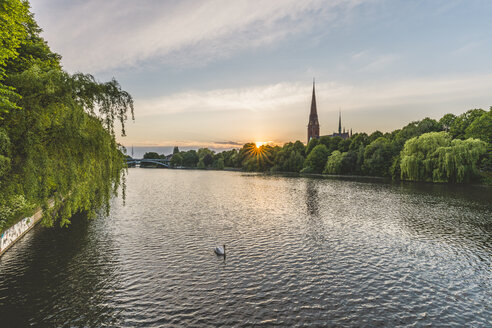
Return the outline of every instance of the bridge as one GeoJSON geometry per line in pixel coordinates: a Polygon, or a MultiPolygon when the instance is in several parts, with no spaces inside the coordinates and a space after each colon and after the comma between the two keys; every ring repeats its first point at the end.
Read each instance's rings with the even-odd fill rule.
{"type": "Polygon", "coordinates": [[[139,166],[143,163],[150,163],[167,168],[170,168],[170,160],[168,159],[127,159],[127,166],[129,166],[129,167],[134,165],[136,166],[138,165],[139,166]]]}

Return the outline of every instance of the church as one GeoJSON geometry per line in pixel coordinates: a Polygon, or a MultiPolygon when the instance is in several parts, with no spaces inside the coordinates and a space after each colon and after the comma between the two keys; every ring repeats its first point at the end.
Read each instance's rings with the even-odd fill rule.
{"type": "MultiPolygon", "coordinates": [[[[307,143],[313,138],[319,139],[320,137],[319,123],[318,119],[316,102],[315,89],[315,83],[313,78],[313,87],[311,107],[310,111],[308,127],[308,136],[307,143]]],[[[340,137],[344,139],[347,139],[352,136],[352,131],[348,132],[345,131],[344,127],[342,133],[341,114],[340,110],[339,115],[338,133],[334,132],[334,133],[330,135],[325,135],[328,137],[340,137]]]]}

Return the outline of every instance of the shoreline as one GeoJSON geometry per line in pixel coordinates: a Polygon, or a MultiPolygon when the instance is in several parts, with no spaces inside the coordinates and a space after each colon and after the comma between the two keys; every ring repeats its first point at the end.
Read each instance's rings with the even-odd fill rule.
{"type": "MultiPolygon", "coordinates": [[[[4,230],[0,236],[0,258],[6,252],[18,241],[32,229],[36,225],[40,222],[43,216],[43,210],[38,207],[34,214],[28,217],[23,218],[13,225],[8,228],[4,230]]],[[[54,201],[52,200],[48,202],[49,209],[54,205],[54,201]]]]}
{"type": "Polygon", "coordinates": [[[245,171],[240,168],[227,168],[223,169],[207,168],[202,169],[193,167],[166,168],[156,167],[127,167],[129,168],[156,169],[186,170],[211,171],[228,171],[262,175],[274,175],[290,177],[300,177],[323,178],[333,178],[353,180],[368,180],[384,182],[406,183],[435,185],[462,186],[471,186],[492,187],[492,184],[480,183],[454,183],[442,182],[422,181],[400,180],[393,180],[389,177],[358,175],[340,175],[317,173],[284,172],[267,172],[245,171]]]}

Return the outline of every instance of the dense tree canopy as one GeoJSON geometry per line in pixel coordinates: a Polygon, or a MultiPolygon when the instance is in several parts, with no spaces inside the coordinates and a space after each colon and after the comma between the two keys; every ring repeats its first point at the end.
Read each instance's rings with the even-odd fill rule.
{"type": "Polygon", "coordinates": [[[352,175],[366,175],[416,181],[445,182],[455,183],[478,182],[492,183],[492,114],[491,110],[473,109],[461,115],[446,114],[438,121],[428,118],[410,123],[402,128],[389,133],[375,132],[370,135],[358,132],[348,139],[324,136],[318,139],[311,139],[307,146],[299,141],[286,143],[282,146],[266,146],[256,147],[254,143],[248,143],[238,150],[232,150],[215,153],[205,147],[197,151],[199,160],[196,165],[192,160],[190,165],[183,165],[183,158],[187,152],[179,152],[172,162],[176,166],[183,166],[220,169],[235,168],[247,171],[270,172],[318,173],[352,175]],[[461,138],[454,138],[452,131],[460,131],[461,138]]]}
{"type": "Polygon", "coordinates": [[[302,172],[307,173],[322,173],[326,163],[329,152],[327,148],[324,144],[316,145],[306,158],[302,172]]]}
{"type": "Polygon", "coordinates": [[[488,112],[483,112],[482,115],[478,116],[469,124],[465,130],[465,138],[475,138],[480,139],[490,144],[492,143],[492,107],[488,112]]]}
{"type": "Polygon", "coordinates": [[[272,171],[277,172],[299,172],[303,168],[303,164],[305,159],[304,155],[305,151],[305,147],[299,140],[294,143],[288,143],[283,146],[279,151],[275,153],[274,158],[274,166],[272,167],[272,171]]]}
{"type": "Polygon", "coordinates": [[[344,156],[348,153],[342,153],[338,150],[336,150],[332,152],[332,153],[329,157],[326,163],[325,169],[324,169],[323,173],[332,174],[338,174],[342,173],[342,163],[344,156]]]}
{"type": "Polygon", "coordinates": [[[446,132],[431,132],[411,139],[406,143],[401,155],[401,175],[402,179],[417,181],[448,182],[463,183],[478,180],[480,176],[478,167],[480,162],[480,158],[486,153],[486,142],[476,139],[471,139],[464,140],[456,139],[452,140],[451,135],[446,132]]]}
{"type": "Polygon", "coordinates": [[[85,211],[92,217],[101,206],[108,209],[111,195],[117,191],[124,173],[124,157],[115,140],[114,119],[119,120],[122,124],[124,135],[124,123],[129,112],[133,117],[133,100],[127,92],[123,91],[115,80],[105,83],[99,83],[90,75],[79,74],[71,75],[63,71],[59,63],[60,56],[52,52],[45,41],[39,35],[41,31],[28,10],[28,3],[20,0],[3,0],[0,6],[1,41],[2,45],[0,57],[1,71],[0,118],[0,229],[4,229],[14,223],[21,215],[30,213],[34,208],[41,206],[47,209],[49,200],[55,201],[50,212],[46,211],[43,220],[49,226],[58,218],[61,225],[66,225],[74,212],[85,211]],[[19,95],[12,98],[12,93],[19,95]]]}
{"type": "Polygon", "coordinates": [[[222,160],[218,166],[218,160],[223,158],[224,168],[231,167],[251,171],[291,172],[378,176],[404,180],[461,183],[479,181],[492,183],[492,147],[490,143],[492,136],[492,112],[479,109],[473,109],[461,115],[446,114],[439,121],[428,118],[413,122],[400,129],[387,133],[376,131],[371,134],[357,133],[345,140],[339,137],[323,137],[311,140],[306,147],[301,141],[285,143],[282,147],[263,146],[257,149],[254,143],[245,144],[239,151],[233,150],[214,154],[212,165],[206,165],[201,159],[211,150],[205,149],[198,150],[200,160],[197,165],[200,168],[222,168],[222,160]]]}
{"type": "Polygon", "coordinates": [[[366,146],[364,152],[364,160],[362,168],[363,172],[368,175],[375,176],[389,176],[389,168],[391,164],[391,160],[394,154],[392,145],[390,141],[384,137],[381,136],[376,139],[366,146]]]}
{"type": "Polygon", "coordinates": [[[27,2],[16,0],[2,0],[0,3],[0,120],[2,120],[5,113],[7,113],[11,110],[20,108],[16,105],[16,101],[20,98],[19,94],[15,92],[15,88],[4,84],[4,80],[6,76],[5,70],[5,66],[8,60],[14,59],[19,56],[18,49],[26,38],[28,32],[25,27],[29,19],[28,8],[27,2]]]}

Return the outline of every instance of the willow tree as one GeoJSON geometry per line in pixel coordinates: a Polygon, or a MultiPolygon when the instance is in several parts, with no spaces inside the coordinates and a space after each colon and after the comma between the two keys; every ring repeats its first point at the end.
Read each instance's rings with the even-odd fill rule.
{"type": "Polygon", "coordinates": [[[400,155],[401,159],[400,166],[402,180],[459,183],[468,182],[479,178],[480,174],[478,168],[481,156],[486,153],[486,143],[476,139],[459,140],[459,139],[452,140],[450,134],[446,132],[431,132],[411,139],[406,142],[400,155]]]}
{"type": "Polygon", "coordinates": [[[52,52],[39,34],[41,30],[28,12],[24,16],[15,11],[6,11],[6,3],[13,8],[28,8],[27,2],[16,0],[7,0],[0,5],[1,23],[6,17],[18,23],[11,25],[23,28],[22,34],[13,28],[2,30],[2,39],[8,39],[12,47],[12,55],[3,57],[3,85],[18,94],[15,110],[3,110],[0,122],[0,166],[0,230],[14,223],[23,214],[38,206],[48,209],[48,202],[54,200],[54,206],[44,214],[43,222],[50,226],[58,219],[61,225],[67,225],[73,213],[83,211],[93,217],[100,208],[108,210],[111,196],[115,194],[124,178],[125,159],[116,141],[114,122],[119,121],[122,127],[121,134],[125,134],[124,126],[129,114],[133,117],[133,98],[114,80],[104,83],[97,82],[91,75],[78,73],[72,76],[61,69],[59,55],[52,52]]]}
{"type": "Polygon", "coordinates": [[[445,132],[431,132],[420,135],[422,136],[412,138],[407,141],[406,142],[400,155],[401,159],[400,167],[402,180],[421,181],[432,181],[435,157],[431,156],[439,147],[445,147],[450,145],[451,137],[449,133],[445,132]]]}
{"type": "Polygon", "coordinates": [[[435,158],[435,165],[432,177],[432,181],[437,182],[444,182],[463,183],[472,181],[480,178],[480,173],[478,168],[481,156],[486,153],[486,143],[480,140],[470,138],[466,140],[455,139],[451,141],[450,146],[437,148],[435,152],[431,156],[435,158]]]}

